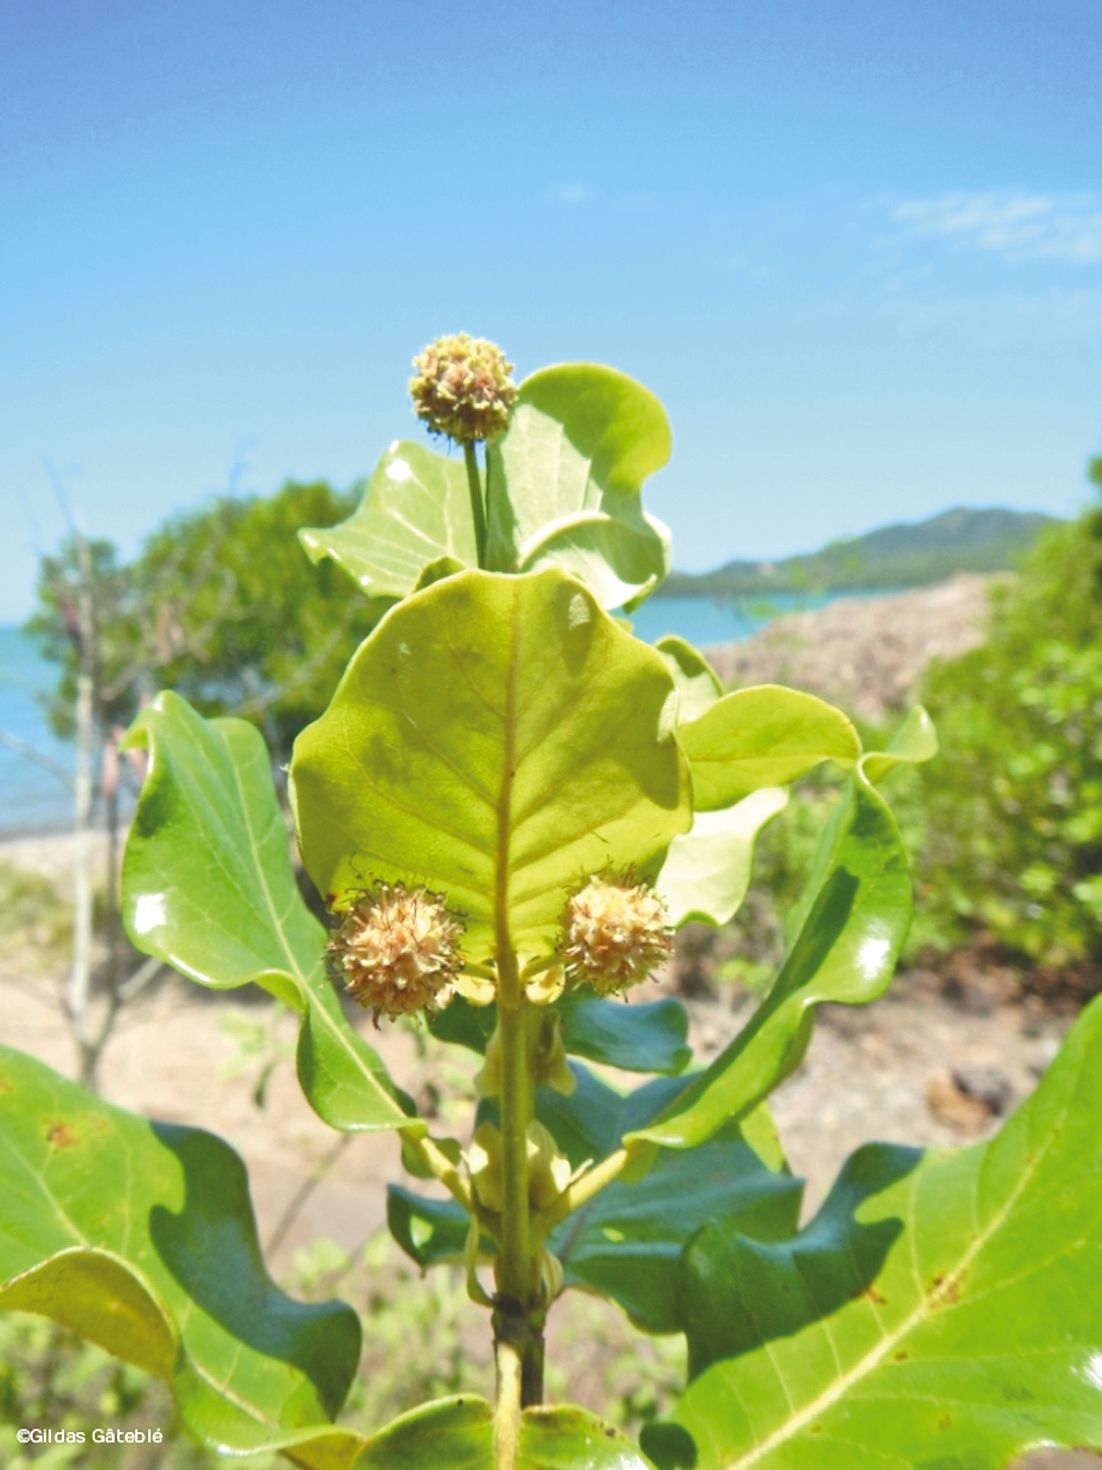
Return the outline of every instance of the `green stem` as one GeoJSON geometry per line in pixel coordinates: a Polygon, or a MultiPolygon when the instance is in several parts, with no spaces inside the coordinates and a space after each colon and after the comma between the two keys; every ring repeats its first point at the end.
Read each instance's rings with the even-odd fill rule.
{"type": "Polygon", "coordinates": [[[518,978],[515,955],[498,956],[501,1063],[500,1110],[503,1157],[503,1200],[498,1282],[500,1295],[523,1309],[527,1305],[531,1273],[531,1249],[528,1186],[527,1126],[532,1116],[534,1089],[529,1066],[527,1004],[518,978]]]}
{"type": "Polygon", "coordinates": [[[514,952],[504,935],[497,952],[498,983],[498,1021],[501,1056],[500,1119],[502,1142],[502,1205],[493,1320],[497,1374],[497,1399],[495,1413],[495,1470],[512,1470],[516,1463],[522,1409],[542,1400],[544,1304],[540,1295],[539,1250],[534,1248],[529,1197],[527,1128],[534,1112],[535,1090],[529,1011],[514,952]]]}
{"type": "Polygon", "coordinates": [[[486,547],[486,519],[482,489],[475,446],[472,442],[464,442],[463,449],[466,468],[472,515],[475,531],[478,565],[484,568],[486,547]]]}
{"type": "Polygon", "coordinates": [[[495,1346],[495,1362],[497,1378],[497,1394],[494,1416],[494,1470],[515,1470],[519,1456],[520,1421],[523,1372],[521,1357],[515,1344],[506,1340],[498,1340],[495,1346]]]}
{"type": "Polygon", "coordinates": [[[484,498],[487,533],[487,541],[489,534],[489,529],[492,518],[492,497],[493,493],[492,466],[489,441],[487,441],[484,448],[485,486],[485,494],[484,498]]]}

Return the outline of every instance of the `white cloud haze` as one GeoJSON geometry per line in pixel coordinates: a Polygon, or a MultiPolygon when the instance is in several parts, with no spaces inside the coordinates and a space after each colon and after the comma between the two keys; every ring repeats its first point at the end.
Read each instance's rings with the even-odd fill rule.
{"type": "Polygon", "coordinates": [[[902,201],[891,209],[891,219],[915,237],[944,240],[999,255],[1008,262],[1035,260],[1082,266],[1102,265],[1102,195],[1095,193],[1028,192],[1021,190],[956,191],[902,201]]]}

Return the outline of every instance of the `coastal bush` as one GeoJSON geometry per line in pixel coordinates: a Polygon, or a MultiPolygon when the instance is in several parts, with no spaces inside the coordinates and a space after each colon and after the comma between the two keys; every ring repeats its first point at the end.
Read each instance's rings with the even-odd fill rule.
{"type": "Polygon", "coordinates": [[[923,695],[937,716],[947,750],[936,777],[924,780],[928,835],[919,868],[931,909],[962,937],[985,935],[1029,967],[1064,973],[1088,992],[1102,987],[1102,624],[1102,510],[1091,510],[1069,525],[1047,531],[1014,583],[995,588],[985,644],[958,660],[933,666],[923,695]]]}
{"type": "Polygon", "coordinates": [[[515,386],[500,351],[462,335],[437,341],[416,360],[415,405],[430,427],[460,442],[456,458],[400,441],[386,451],[358,509],[344,524],[301,532],[308,553],[349,573],[378,623],[353,654],[325,713],[298,736],[288,778],[299,852],[331,922],[324,928],[300,896],[263,739],[242,719],[206,719],[175,692],[160,694],[126,737],[149,761],[125,857],[122,896],[132,942],[212,990],[258,984],[298,1016],[297,1079],[319,1120],[341,1133],[392,1133],[410,1181],[390,1187],[387,1223],[396,1242],[422,1271],[456,1266],[494,1352],[493,1402],[463,1386],[385,1421],[337,1422],[365,1351],[395,1352],[371,1309],[289,1296],[270,1279],[261,1256],[243,1165],[219,1138],[113,1108],[11,1048],[0,1048],[0,1306],[42,1313],[168,1383],[182,1424],[208,1450],[236,1456],[280,1451],[305,1468],[500,1470],[833,1470],[868,1454],[893,1465],[1000,1466],[1040,1443],[1102,1445],[1099,1376],[1101,1002],[1081,1018],[1036,1094],[993,1141],[940,1153],[872,1143],[851,1157],[817,1216],[800,1229],[801,1184],[790,1173],[766,1101],[810,1046],[818,1005],[870,1003],[888,987],[912,914],[908,858],[881,786],[894,770],[934,754],[932,725],[917,709],[882,749],[865,750],[851,721],[822,699],[771,685],[724,694],[701,654],[677,638],[644,645],[616,613],[648,596],[668,568],[668,534],[641,509],[641,483],[668,458],[669,430],[659,402],[623,374],[585,363],[544,369],[515,386]],[[636,999],[684,922],[726,922],[747,894],[757,833],[782,815],[791,783],[822,767],[838,782],[805,884],[788,917],[785,956],[751,1020],[704,1069],[693,1068],[685,1013],[677,1001],[636,999]],[[688,1382],[672,1406],[659,1394],[639,1440],[586,1408],[544,1403],[546,1318],[567,1290],[615,1303],[638,1334],[684,1338],[688,1382]],[[479,1106],[473,1130],[456,1137],[435,1105],[423,1117],[370,1043],[375,1026],[410,1017],[477,1058],[479,1106]]]}

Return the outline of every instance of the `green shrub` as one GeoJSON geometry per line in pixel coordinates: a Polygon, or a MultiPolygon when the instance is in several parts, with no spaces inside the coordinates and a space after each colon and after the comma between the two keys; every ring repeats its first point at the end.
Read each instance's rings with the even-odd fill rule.
{"type": "Polygon", "coordinates": [[[924,781],[928,830],[919,869],[928,909],[944,928],[962,938],[983,934],[1010,952],[1046,969],[1070,968],[1090,975],[1089,988],[1097,988],[1102,956],[1102,636],[1098,612],[1102,581],[1102,512],[1094,511],[1045,535],[1015,583],[995,590],[987,643],[956,661],[933,666],[923,694],[942,733],[942,755],[936,780],[924,781]]]}

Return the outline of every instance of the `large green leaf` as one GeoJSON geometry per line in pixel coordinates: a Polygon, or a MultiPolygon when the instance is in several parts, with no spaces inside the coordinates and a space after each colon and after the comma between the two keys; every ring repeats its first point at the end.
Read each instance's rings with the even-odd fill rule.
{"type": "Polygon", "coordinates": [[[335,1434],[326,1424],[344,1400],[358,1359],[361,1332],[354,1312],[341,1304],[304,1305],[289,1299],[270,1281],[261,1260],[243,1165],[227,1144],[200,1130],[152,1123],[104,1103],[25,1055],[0,1047],[0,1177],[4,1203],[0,1218],[0,1306],[46,1314],[80,1335],[169,1382],[187,1428],[212,1449],[247,1449],[297,1438],[308,1424],[335,1434]]]}
{"type": "Polygon", "coordinates": [[[639,602],[667,574],[669,554],[668,530],[642,509],[640,491],[644,479],[667,463],[671,433],[660,402],[633,379],[604,366],[571,363],[542,370],[523,381],[507,432],[490,447],[487,566],[500,571],[528,571],[551,565],[566,568],[583,580],[606,609],[639,602]]]}
{"type": "Polygon", "coordinates": [[[762,685],[739,690],[716,701],[698,718],[679,728],[679,738],[691,765],[695,810],[704,811],[725,807],[760,788],[786,784],[828,758],[849,767],[861,754],[861,744],[850,720],[836,708],[817,697],[780,686],[762,685]]]}
{"type": "Polygon", "coordinates": [[[298,534],[313,562],[330,559],[351,577],[369,597],[380,599],[380,612],[388,602],[406,596],[425,579],[426,570],[443,562],[450,571],[479,564],[465,469],[461,459],[449,460],[413,442],[395,441],[384,454],[367,485],[361,505],[347,521],[330,528],[305,528],[298,534]]]}
{"type": "Polygon", "coordinates": [[[629,1136],[631,1145],[649,1141],[673,1148],[690,1148],[712,1135],[728,1120],[739,1118],[770,1092],[800,1059],[809,1038],[814,1006],[826,1001],[854,1004],[874,1000],[887,988],[909,923],[912,903],[908,864],[897,826],[881,795],[858,766],[841,801],[839,819],[823,840],[828,855],[800,932],[776,981],[747,1026],[656,1122],[629,1136]]]}
{"type": "Polygon", "coordinates": [[[320,892],[338,897],[378,879],[425,886],[442,893],[466,924],[466,947],[477,956],[488,954],[504,933],[523,954],[547,954],[558,941],[565,899],[594,872],[622,868],[660,850],[689,824],[687,771],[673,734],[675,695],[662,657],[618,628],[574,579],[555,569],[519,578],[471,571],[439,582],[393,609],[355,655],[326,713],[296,741],[291,780],[303,859],[320,892]]]}
{"type": "Polygon", "coordinates": [[[670,921],[676,927],[693,920],[719,925],[727,923],[741,907],[750,883],[754,845],[760,830],[785,808],[789,795],[782,787],[764,787],[723,810],[697,812],[691,830],[673,839],[654,885],[665,902],[670,921]]]}
{"type": "MultiPolygon", "coordinates": [[[[722,1220],[759,1239],[774,1240],[790,1236],[797,1226],[803,1185],[786,1172],[768,1167],[734,1123],[723,1128],[710,1141],[691,1151],[662,1153],[642,1180],[613,1182],[555,1230],[547,1243],[563,1263],[565,1283],[618,1302],[639,1326],[653,1333],[679,1330],[677,1262],[687,1241],[704,1223],[722,1220]]],[[[624,1097],[579,1067],[575,1092],[570,1098],[542,1093],[540,1115],[575,1164],[602,1154],[578,1147],[597,1119],[602,1137],[585,1140],[614,1147],[624,1132],[637,1127],[661,1108],[680,1082],[652,1084],[624,1097]]]]}
{"type": "Polygon", "coordinates": [[[288,835],[275,798],[269,758],[260,735],[246,722],[234,719],[203,720],[181,697],[164,692],[149,705],[127,735],[127,746],[147,749],[150,761],[125,852],[122,886],[123,915],[133,944],[204,986],[220,989],[256,982],[301,1015],[297,1060],[299,1080],[312,1107],[332,1127],[349,1130],[424,1127],[408,1114],[379,1057],[348,1024],[323,965],[324,931],[300,897],[291,867],[288,835]]]}
{"type": "Polygon", "coordinates": [[[704,1230],[684,1256],[682,1312],[697,1376],[678,1407],[676,1427],[656,1433],[647,1446],[663,1466],[711,1470],[846,1470],[869,1457],[892,1470],[940,1466],[998,1470],[1021,1452],[1048,1444],[1102,1449],[1102,1094],[1102,1002],[1099,998],[1079,1021],[1037,1091],[994,1140],[966,1150],[927,1153],[871,1145],[852,1157],[817,1218],[793,1241],[762,1245],[721,1226],[704,1230]]]}

